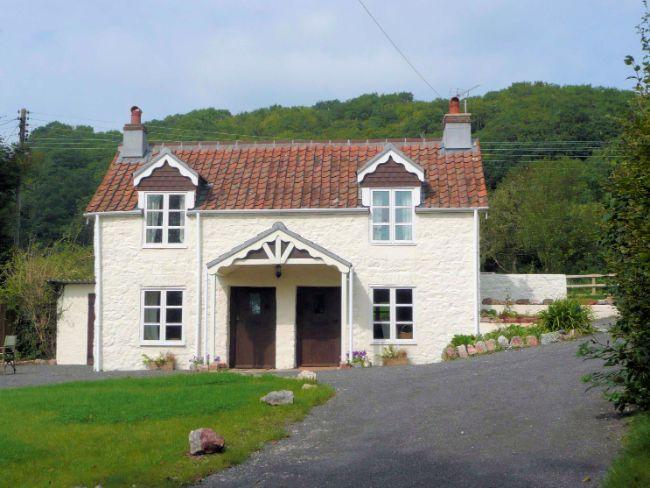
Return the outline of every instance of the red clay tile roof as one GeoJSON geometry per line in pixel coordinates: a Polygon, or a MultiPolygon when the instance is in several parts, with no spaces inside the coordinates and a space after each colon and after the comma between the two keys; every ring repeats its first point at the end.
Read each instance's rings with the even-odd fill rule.
{"type": "MultiPolygon", "coordinates": [[[[197,197],[197,209],[234,209],[342,208],[361,207],[356,173],[368,160],[383,150],[385,142],[367,143],[241,144],[194,143],[181,145],[165,144],[176,156],[198,172],[206,183],[197,197]]],[[[437,208],[486,207],[488,202],[479,146],[465,152],[446,152],[441,150],[439,141],[392,142],[395,147],[422,167],[425,171],[426,182],[423,188],[421,208],[437,208]]],[[[87,207],[87,212],[128,211],[137,208],[137,192],[133,185],[133,173],[145,163],[121,162],[118,153],[108,169],[107,173],[87,207]]],[[[162,148],[157,145],[152,148],[153,158],[162,148]]]]}

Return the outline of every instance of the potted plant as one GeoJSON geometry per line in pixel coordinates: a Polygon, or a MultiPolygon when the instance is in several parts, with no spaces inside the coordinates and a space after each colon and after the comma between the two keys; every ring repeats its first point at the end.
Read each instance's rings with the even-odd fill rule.
{"type": "Polygon", "coordinates": [[[173,353],[169,352],[164,354],[161,352],[158,357],[152,358],[144,354],[143,355],[143,363],[148,369],[153,370],[175,370],[175,357],[173,353]]]}
{"type": "Polygon", "coordinates": [[[406,349],[398,349],[391,345],[387,347],[384,347],[381,354],[382,362],[382,366],[407,365],[408,363],[408,357],[406,349]]]}
{"type": "Polygon", "coordinates": [[[353,351],[352,358],[350,362],[352,367],[359,367],[364,368],[372,366],[372,364],[368,357],[367,353],[364,349],[360,351],[353,351]]]}

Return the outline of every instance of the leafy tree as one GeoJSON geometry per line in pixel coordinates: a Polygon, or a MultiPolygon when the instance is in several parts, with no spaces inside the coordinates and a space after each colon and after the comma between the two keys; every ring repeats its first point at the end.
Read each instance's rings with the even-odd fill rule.
{"type": "Polygon", "coordinates": [[[616,275],[614,282],[614,293],[620,318],[610,331],[614,342],[600,343],[596,341],[583,344],[580,353],[586,357],[604,359],[605,370],[594,373],[584,379],[593,385],[604,387],[606,395],[620,411],[630,404],[644,410],[650,409],[650,220],[648,216],[650,212],[650,14],[646,13],[638,27],[643,51],[643,60],[639,63],[629,56],[625,63],[633,67],[636,84],[636,94],[629,114],[624,123],[625,127],[619,149],[622,156],[611,177],[611,197],[607,203],[607,231],[605,245],[610,251],[608,255],[608,266],[616,275]]]}
{"type": "Polygon", "coordinates": [[[53,357],[55,349],[56,293],[49,280],[58,279],[87,279],[92,277],[92,249],[67,241],[60,241],[48,247],[32,243],[24,249],[16,248],[3,268],[0,278],[0,300],[6,304],[14,323],[13,328],[17,331],[19,339],[19,351],[24,355],[47,357],[53,357]]]}
{"type": "Polygon", "coordinates": [[[14,238],[16,219],[16,189],[18,185],[20,172],[18,163],[11,148],[0,140],[0,263],[4,262],[7,258],[13,244],[14,238]]]}
{"type": "Polygon", "coordinates": [[[586,161],[564,159],[560,160],[545,160],[512,169],[490,196],[490,209],[487,220],[482,221],[482,242],[484,265],[486,269],[513,273],[527,272],[568,273],[572,272],[601,271],[604,267],[599,238],[603,208],[601,203],[603,188],[607,176],[608,164],[596,159],[586,161]]]}

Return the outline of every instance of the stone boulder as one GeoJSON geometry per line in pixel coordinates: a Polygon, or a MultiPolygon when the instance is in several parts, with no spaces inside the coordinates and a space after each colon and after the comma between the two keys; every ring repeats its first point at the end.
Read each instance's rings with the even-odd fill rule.
{"type": "Polygon", "coordinates": [[[192,431],[189,434],[190,455],[198,455],[215,453],[224,451],[225,446],[225,439],[210,428],[200,428],[192,431]]]}
{"type": "Polygon", "coordinates": [[[476,350],[477,354],[483,354],[487,352],[488,350],[486,343],[483,341],[477,341],[474,346],[476,350]]]}
{"type": "Polygon", "coordinates": [[[302,389],[304,390],[317,388],[317,385],[310,383],[306,383],[302,385],[302,389]]]}
{"type": "Polygon", "coordinates": [[[500,335],[497,340],[497,342],[502,348],[506,348],[509,347],[509,342],[507,338],[505,336],[501,335],[500,335]]]}
{"type": "Polygon", "coordinates": [[[460,345],[456,347],[456,348],[458,355],[461,358],[466,358],[468,357],[468,353],[467,349],[465,345],[460,345]]]}
{"type": "Polygon", "coordinates": [[[495,351],[497,347],[497,343],[494,339],[490,339],[486,341],[486,346],[488,351],[491,352],[495,351]]]}
{"type": "Polygon", "coordinates": [[[452,346],[449,346],[444,350],[443,355],[443,360],[452,360],[457,358],[458,357],[458,353],[457,349],[452,346]]]}
{"type": "Polygon", "coordinates": [[[470,356],[476,355],[477,353],[477,351],[474,345],[468,345],[467,348],[467,354],[470,356]]]}
{"type": "Polygon", "coordinates": [[[292,391],[286,390],[281,390],[279,391],[273,391],[264,396],[259,400],[273,406],[289,404],[293,404],[294,400],[294,395],[292,391]]]}
{"type": "Polygon", "coordinates": [[[552,343],[559,342],[561,334],[558,332],[549,332],[547,333],[541,334],[541,344],[543,345],[547,345],[552,343]]]}
{"type": "Polygon", "coordinates": [[[535,347],[539,345],[539,343],[537,337],[533,335],[528,335],[530,336],[526,336],[525,341],[527,346],[531,347],[535,347]]]}
{"type": "Polygon", "coordinates": [[[296,378],[299,380],[305,380],[316,381],[317,377],[316,373],[312,371],[308,370],[304,370],[300,371],[296,378]]]}
{"type": "Polygon", "coordinates": [[[511,338],[510,342],[510,346],[513,347],[523,347],[523,341],[521,337],[519,336],[515,336],[511,338]]]}

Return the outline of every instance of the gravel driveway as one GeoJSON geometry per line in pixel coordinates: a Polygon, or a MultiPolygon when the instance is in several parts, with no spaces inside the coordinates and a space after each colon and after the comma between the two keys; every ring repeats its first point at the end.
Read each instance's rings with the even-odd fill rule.
{"type": "Polygon", "coordinates": [[[596,486],[616,453],[623,424],[597,390],[586,391],[579,377],[598,365],[575,357],[579,341],[484,356],[470,360],[431,365],[320,372],[319,379],[336,387],[337,395],[330,402],[313,410],[305,421],[292,427],[290,437],[267,447],[243,464],[202,480],[201,487],[259,486],[306,487],[326,486],[347,487],[443,486],[448,487],[541,487],[596,486]]]}

